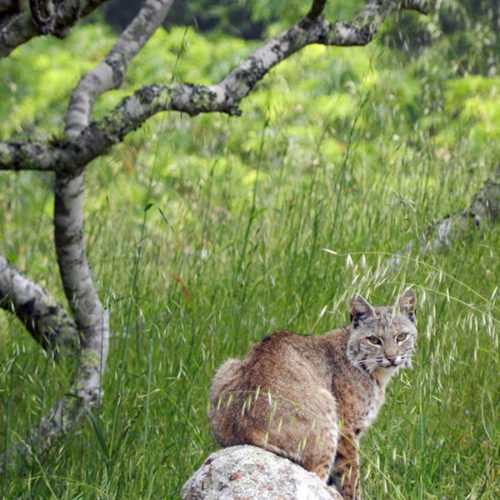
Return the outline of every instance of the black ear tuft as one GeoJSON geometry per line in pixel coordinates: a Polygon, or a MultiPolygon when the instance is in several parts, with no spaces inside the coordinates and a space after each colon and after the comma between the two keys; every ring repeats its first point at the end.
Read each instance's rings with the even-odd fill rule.
{"type": "Polygon", "coordinates": [[[352,324],[356,328],[362,320],[375,314],[373,308],[364,298],[359,295],[354,295],[350,301],[350,316],[352,324]]]}

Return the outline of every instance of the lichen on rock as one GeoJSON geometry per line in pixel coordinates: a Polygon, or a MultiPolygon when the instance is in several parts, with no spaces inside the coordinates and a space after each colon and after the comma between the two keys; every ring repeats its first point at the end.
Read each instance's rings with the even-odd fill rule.
{"type": "Polygon", "coordinates": [[[184,485],[181,492],[181,499],[186,500],[232,500],[237,499],[260,500],[342,500],[342,496],[332,487],[326,485],[319,477],[287,459],[278,456],[258,447],[246,445],[242,445],[222,449],[210,455],[201,466],[184,485]]]}

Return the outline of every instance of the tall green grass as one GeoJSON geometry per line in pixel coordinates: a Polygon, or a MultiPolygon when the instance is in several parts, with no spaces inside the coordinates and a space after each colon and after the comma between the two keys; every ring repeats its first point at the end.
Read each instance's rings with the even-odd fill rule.
{"type": "MultiPolygon", "coordinates": [[[[209,384],[215,370],[228,356],[241,356],[264,335],[278,329],[318,334],[348,323],[347,303],[352,292],[359,292],[376,304],[391,303],[408,284],[417,290],[419,339],[413,369],[400,374],[389,386],[385,407],[361,444],[363,488],[366,498],[425,499],[496,498],[500,495],[498,337],[499,228],[490,226],[435,254],[409,256],[398,270],[381,272],[387,259],[423,233],[431,221],[466,206],[495,164],[500,148],[476,133],[478,121],[446,124],[444,117],[432,116],[444,129],[431,135],[426,120],[410,121],[403,107],[426,96],[401,96],[404,85],[387,83],[386,71],[413,82],[413,76],[387,61],[377,47],[351,51],[312,49],[273,72],[244,104],[245,115],[239,120],[207,115],[190,120],[173,115],[161,116],[91,166],[87,173],[86,231],[89,257],[101,298],[110,311],[113,333],[104,384],[103,407],[92,409],[82,424],[41,461],[35,455],[27,473],[1,475],[0,496],[7,498],[176,498],[183,483],[217,446],[211,438],[206,416],[209,384]],[[298,89],[294,95],[283,93],[283,85],[298,89]]],[[[6,444],[25,434],[69,385],[71,368],[44,355],[13,317],[0,315],[0,400],[4,408],[0,421],[0,441],[6,444]]],[[[2,173],[0,251],[63,301],[52,250],[50,177],[29,173],[2,173]]]]}

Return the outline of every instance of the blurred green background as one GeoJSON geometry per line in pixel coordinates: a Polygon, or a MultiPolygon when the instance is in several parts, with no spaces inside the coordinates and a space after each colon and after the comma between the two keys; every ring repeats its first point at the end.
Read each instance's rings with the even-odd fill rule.
{"type": "MultiPolygon", "coordinates": [[[[243,116],[203,115],[193,118],[173,113],[159,114],[87,168],[85,212],[88,255],[102,302],[111,310],[112,336],[102,405],[43,461],[36,458],[26,474],[3,474],[0,479],[0,496],[7,498],[177,498],[182,484],[217,446],[211,438],[206,416],[209,384],[215,370],[228,356],[241,356],[263,336],[276,329],[318,334],[348,323],[348,296],[357,291],[377,305],[391,303],[406,286],[413,285],[418,295],[419,342],[413,369],[400,374],[389,386],[386,405],[361,444],[363,490],[366,498],[422,499],[493,498],[500,496],[498,342],[499,224],[466,231],[465,237],[436,253],[409,256],[398,269],[381,273],[388,258],[425,233],[433,221],[465,208],[500,161],[499,7],[496,1],[442,1],[428,17],[406,11],[385,21],[374,43],[358,48],[310,46],[273,69],[242,104],[243,116]]],[[[221,80],[236,64],[307,11],[307,2],[175,2],[167,26],[157,32],[131,65],[122,89],[106,93],[96,103],[95,119],[143,84],[186,82],[210,84],[221,80]]],[[[65,41],[35,38],[0,63],[0,140],[35,138],[46,140],[61,133],[71,92],[82,74],[99,63],[116,40],[116,28],[126,22],[129,2],[113,2],[74,29],[65,41]]],[[[0,450],[32,427],[70,384],[71,359],[55,363],[35,344],[15,317],[0,314],[0,450]]],[[[33,172],[0,172],[0,254],[64,302],[52,245],[52,175],[33,172]]],[[[350,20],[364,2],[328,2],[329,18],[350,20]]]]}

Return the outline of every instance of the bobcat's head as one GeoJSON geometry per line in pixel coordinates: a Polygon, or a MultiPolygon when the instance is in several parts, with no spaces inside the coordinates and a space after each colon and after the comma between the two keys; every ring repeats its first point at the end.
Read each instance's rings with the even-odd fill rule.
{"type": "Polygon", "coordinates": [[[412,289],[408,289],[398,300],[395,307],[372,307],[365,299],[358,295],[352,297],[350,303],[351,323],[347,347],[347,355],[352,364],[370,373],[379,368],[395,371],[399,368],[409,367],[411,363],[411,356],[415,347],[417,332],[414,324],[415,314],[416,296],[412,289]]]}

